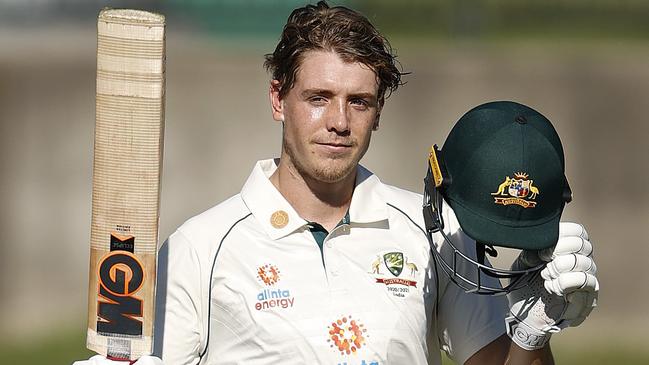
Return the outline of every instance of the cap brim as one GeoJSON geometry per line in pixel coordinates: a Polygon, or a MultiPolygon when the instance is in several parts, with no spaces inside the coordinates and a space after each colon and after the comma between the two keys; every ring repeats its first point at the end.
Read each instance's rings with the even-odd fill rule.
{"type": "Polygon", "coordinates": [[[464,232],[470,237],[479,242],[490,244],[495,246],[506,247],[524,250],[538,250],[548,248],[553,246],[557,243],[559,234],[559,223],[561,214],[543,223],[534,225],[513,227],[508,225],[503,225],[487,219],[476,214],[465,208],[460,204],[455,204],[452,200],[450,204],[464,232]]]}

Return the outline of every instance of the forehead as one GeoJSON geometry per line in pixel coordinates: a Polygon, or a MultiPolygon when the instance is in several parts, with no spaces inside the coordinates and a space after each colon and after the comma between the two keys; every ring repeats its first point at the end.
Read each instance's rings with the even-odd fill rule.
{"type": "Polygon", "coordinates": [[[299,89],[324,89],[332,91],[341,91],[372,93],[376,94],[378,90],[378,79],[375,72],[368,66],[359,62],[349,62],[344,60],[335,52],[318,50],[305,52],[302,58],[296,74],[294,88],[299,89]]]}

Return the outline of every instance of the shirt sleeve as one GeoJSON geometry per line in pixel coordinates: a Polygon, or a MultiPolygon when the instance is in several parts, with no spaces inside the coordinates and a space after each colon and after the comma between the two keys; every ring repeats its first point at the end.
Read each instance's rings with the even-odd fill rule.
{"type": "MultiPolygon", "coordinates": [[[[445,351],[449,357],[459,364],[463,364],[475,353],[505,333],[505,326],[504,319],[508,310],[506,296],[480,295],[466,292],[450,280],[441,268],[439,274],[440,295],[438,303],[438,333],[441,349],[445,351]]],[[[445,219],[445,230],[455,246],[462,252],[471,256],[475,256],[475,242],[462,231],[450,207],[446,206],[447,211],[450,211],[445,219]]],[[[476,276],[476,269],[471,263],[461,260],[457,260],[457,270],[469,279],[476,276]]],[[[453,251],[439,234],[438,252],[448,260],[453,251]]],[[[500,286],[498,280],[492,277],[490,282],[484,282],[485,278],[483,275],[483,282],[491,286],[500,286]]]]}
{"type": "Polygon", "coordinates": [[[193,247],[180,232],[176,230],[161,247],[158,254],[158,271],[156,297],[156,314],[154,332],[154,354],[162,358],[164,364],[198,364],[201,348],[201,341],[204,331],[201,319],[203,310],[201,291],[201,263],[198,255],[193,247]]]}

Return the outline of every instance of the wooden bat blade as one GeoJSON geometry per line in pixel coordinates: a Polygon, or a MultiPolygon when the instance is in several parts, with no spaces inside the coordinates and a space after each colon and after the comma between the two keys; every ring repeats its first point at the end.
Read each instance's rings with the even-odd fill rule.
{"type": "Polygon", "coordinates": [[[123,9],[103,9],[98,16],[96,103],[96,115],[93,172],[87,348],[108,357],[133,360],[152,352],[160,190],[164,121],[165,68],[165,18],[161,15],[143,11],[123,9]]]}

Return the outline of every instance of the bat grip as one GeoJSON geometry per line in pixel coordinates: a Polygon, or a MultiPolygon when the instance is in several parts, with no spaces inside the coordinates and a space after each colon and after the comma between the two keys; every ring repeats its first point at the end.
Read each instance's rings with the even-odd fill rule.
{"type": "Polygon", "coordinates": [[[129,365],[133,365],[137,360],[133,360],[121,358],[116,357],[112,356],[106,356],[107,359],[112,361],[127,362],[128,362],[129,365]]]}

